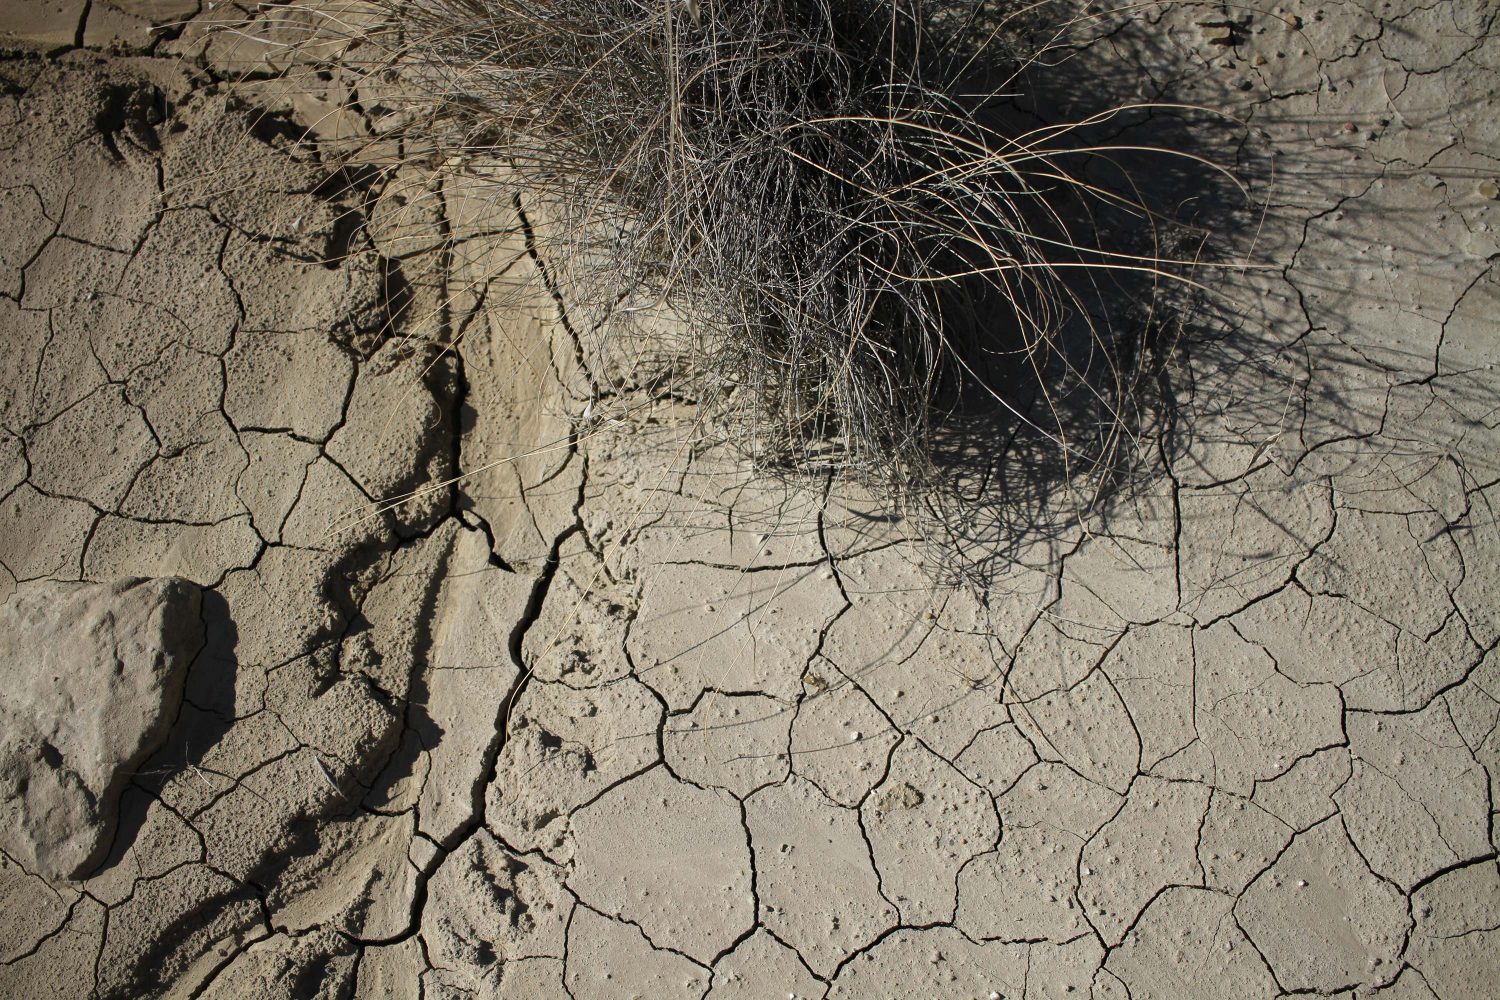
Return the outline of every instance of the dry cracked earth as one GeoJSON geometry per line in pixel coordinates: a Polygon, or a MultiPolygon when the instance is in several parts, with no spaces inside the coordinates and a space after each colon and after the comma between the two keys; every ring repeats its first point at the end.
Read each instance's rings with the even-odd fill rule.
{"type": "Polygon", "coordinates": [[[1157,431],[1161,473],[1115,501],[1107,525],[1067,524],[1009,538],[1005,565],[984,591],[932,587],[906,526],[827,486],[772,483],[694,433],[691,406],[632,385],[600,387],[563,302],[546,292],[521,199],[334,162],[324,147],[367,135],[385,100],[371,81],[300,68],[277,34],[287,8],[190,0],[4,0],[0,73],[0,714],[0,993],[11,997],[1134,998],[1485,998],[1500,980],[1500,886],[1495,823],[1500,777],[1500,200],[1500,10],[1482,0],[1326,0],[1273,7],[1144,3],[1101,18],[1072,63],[1119,69],[1140,99],[1198,101],[1239,121],[1207,132],[1210,152],[1253,181],[1252,199],[1231,221],[1275,267],[1216,272],[1211,345],[1176,357],[1177,407],[1157,431]],[[470,473],[386,511],[371,503],[447,480],[470,473]],[[227,11],[260,25],[216,33],[227,11]]]}

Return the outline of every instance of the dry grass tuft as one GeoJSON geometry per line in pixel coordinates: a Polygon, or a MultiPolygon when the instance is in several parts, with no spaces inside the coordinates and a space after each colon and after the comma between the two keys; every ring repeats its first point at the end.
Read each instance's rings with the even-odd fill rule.
{"type": "Polygon", "coordinates": [[[1192,287],[1202,239],[1149,208],[1116,156],[1197,160],[1181,150],[1115,149],[1093,137],[1145,104],[1052,125],[1018,109],[1013,91],[1094,15],[1065,0],[452,0],[358,0],[340,8],[286,4],[287,23],[305,17],[311,37],[351,40],[362,92],[380,92],[374,145],[391,151],[388,170],[411,164],[466,180],[466,191],[493,181],[495,202],[518,207],[527,245],[558,303],[564,304],[596,397],[642,387],[689,398],[761,464],[846,475],[895,500],[942,506],[931,486],[982,488],[996,476],[986,451],[1052,468],[1033,485],[1038,496],[1060,485],[1083,508],[1073,485],[1135,451],[1158,286],[1192,287]],[[1146,238],[1128,247],[1101,238],[1100,217],[1133,218],[1146,238]],[[1146,322],[1117,323],[1130,286],[1144,291],[1146,322]],[[1098,163],[1107,163],[1120,183],[1100,185],[1098,163]]]}
{"type": "MultiPolygon", "coordinates": [[[[1022,56],[1007,44],[1018,20],[1035,19],[1040,5],[962,0],[774,0],[747,4],[621,0],[388,0],[391,57],[414,94],[399,127],[409,151],[453,167],[508,165],[508,177],[545,207],[541,253],[558,291],[599,329],[618,334],[634,313],[663,304],[691,330],[688,365],[697,398],[749,414],[755,455],[802,464],[812,455],[851,471],[909,482],[926,472],[942,401],[981,394],[1006,403],[998,383],[1020,373],[1043,382],[1067,378],[1068,357],[1058,341],[1064,322],[1079,313],[1060,266],[1155,268],[1155,263],[1090,252],[1042,192],[1062,186],[1103,199],[1066,169],[1068,128],[1006,128],[1005,89],[1022,56]]],[[[1116,371],[1119,384],[1096,387],[1116,395],[1131,376],[1116,371]]]]}

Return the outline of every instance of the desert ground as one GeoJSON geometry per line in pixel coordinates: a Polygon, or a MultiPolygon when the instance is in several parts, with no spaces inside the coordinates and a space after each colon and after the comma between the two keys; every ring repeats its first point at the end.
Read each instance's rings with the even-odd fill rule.
{"type": "Polygon", "coordinates": [[[404,170],[356,185],[324,150],[370,135],[383,98],[370,81],[305,69],[279,35],[287,8],[204,0],[0,0],[0,929],[0,994],[20,998],[1135,998],[1488,998],[1500,983],[1500,375],[1500,9],[1484,0],[1337,0],[1264,6],[1149,2],[1102,15],[1068,63],[1139,96],[1212,107],[1233,125],[1195,117],[1194,148],[1247,178],[1248,198],[1221,217],[1268,266],[1202,273],[1211,294],[1171,365],[1174,407],[1148,434],[1159,467],[1088,518],[1044,491],[995,505],[985,586],[935,584],[930,541],[853,488],[761,473],[695,423],[692,402],[633,384],[602,390],[564,296],[549,291],[521,200],[404,170]]]}

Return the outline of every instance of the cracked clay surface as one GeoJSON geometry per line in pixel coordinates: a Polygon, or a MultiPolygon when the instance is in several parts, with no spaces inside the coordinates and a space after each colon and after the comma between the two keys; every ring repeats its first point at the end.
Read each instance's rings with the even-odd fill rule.
{"type": "Polygon", "coordinates": [[[1208,104],[1240,121],[1213,152],[1251,177],[1257,206],[1237,220],[1275,267],[1219,273],[1218,348],[1178,358],[1176,417],[1159,431],[1164,470],[1096,532],[1083,525],[1025,542],[986,594],[932,588],[905,528],[830,488],[771,483],[693,432],[691,406],[636,385],[602,384],[566,302],[548,293],[521,197],[333,165],[322,146],[365,136],[384,106],[370,79],[303,72],[275,39],[288,8],[240,3],[262,30],[209,32],[230,5],[184,0],[0,0],[0,540],[9,711],[46,721],[6,735],[0,781],[8,822],[0,860],[0,994],[17,997],[690,998],[1487,998],[1500,980],[1500,885],[1495,822],[1500,780],[1500,123],[1500,11],[1483,0],[1325,0],[1274,7],[1145,3],[1102,18],[1077,63],[1131,68],[1136,99],[1208,104]],[[184,597],[187,640],[165,645],[109,596],[130,576],[184,597]],[[30,653],[59,627],[39,611],[75,596],[123,637],[30,653]],[[386,511],[368,506],[462,472],[474,474],[386,511]],[[69,655],[109,682],[52,684],[69,655]]]}

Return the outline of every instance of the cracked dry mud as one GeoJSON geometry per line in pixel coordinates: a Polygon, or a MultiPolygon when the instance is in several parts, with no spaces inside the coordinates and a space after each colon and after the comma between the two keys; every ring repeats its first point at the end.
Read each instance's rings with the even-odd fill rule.
{"type": "Polygon", "coordinates": [[[2,0],[0,86],[0,592],[7,600],[4,712],[24,711],[39,735],[7,735],[0,885],[0,994],[19,997],[1129,997],[1489,998],[1500,973],[1500,888],[1495,823],[1500,777],[1500,292],[1499,13],[1485,0],[1294,3],[1270,9],[1150,3],[1101,19],[1078,64],[1131,68],[1140,97],[1199,101],[1245,120],[1213,151],[1258,178],[1265,209],[1236,217],[1275,269],[1219,273],[1218,346],[1179,358],[1176,418],[1160,429],[1161,477],[1117,505],[1107,532],[1074,527],[1023,543],[985,600],[928,586],[903,525],[861,516],[853,498],[760,480],[715,447],[684,447],[691,409],[636,388],[596,386],[560,303],[538,288],[522,202],[410,178],[352,188],[287,121],[314,122],[320,143],[361,135],[380,96],[302,72],[261,36],[207,31],[224,14],[197,0],[2,0]],[[130,577],[192,581],[138,585],[191,593],[189,639],[153,638],[108,586],[130,577]],[[116,624],[25,660],[57,625],[26,614],[78,596],[116,624]],[[522,454],[376,517],[351,518],[363,505],[522,454]],[[82,679],[70,687],[32,674],[71,656],[82,679]],[[474,275],[504,271],[511,295],[474,293],[474,275]],[[419,232],[504,234],[488,241],[418,239],[419,232]]]}

